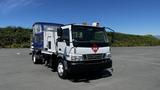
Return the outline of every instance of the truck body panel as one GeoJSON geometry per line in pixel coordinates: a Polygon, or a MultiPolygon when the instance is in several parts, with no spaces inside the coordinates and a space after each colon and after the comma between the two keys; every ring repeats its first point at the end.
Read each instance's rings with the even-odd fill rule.
{"type": "Polygon", "coordinates": [[[32,40],[34,48],[47,51],[50,52],[54,52],[55,54],[56,50],[56,39],[58,38],[57,33],[56,34],[58,28],[61,28],[59,27],[64,25],[63,24],[51,23],[38,22],[34,24],[33,27],[33,38],[32,40]]]}

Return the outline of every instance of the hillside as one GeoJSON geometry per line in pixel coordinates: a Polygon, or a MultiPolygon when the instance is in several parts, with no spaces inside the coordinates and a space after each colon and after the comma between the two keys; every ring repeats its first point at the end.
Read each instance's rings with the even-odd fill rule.
{"type": "MultiPolygon", "coordinates": [[[[31,41],[30,37],[32,33],[32,30],[30,29],[19,27],[8,27],[4,28],[0,28],[0,48],[29,48],[30,46],[30,39],[31,41]]],[[[118,46],[116,47],[121,46],[156,46],[160,45],[160,40],[151,35],[143,35],[145,36],[139,35],[135,35],[119,33],[115,33],[114,36],[115,40],[113,44],[111,45],[114,46],[118,46]]],[[[109,38],[111,35],[111,33],[108,33],[109,38]]]]}
{"type": "MultiPolygon", "coordinates": [[[[160,44],[160,40],[151,35],[137,35],[127,34],[119,33],[115,33],[114,36],[114,44],[113,42],[112,46],[159,46],[160,44]]],[[[111,34],[108,35],[111,36],[111,34]]]]}
{"type": "Polygon", "coordinates": [[[31,29],[24,28],[20,27],[8,27],[4,28],[0,28],[0,48],[29,48],[30,46],[30,36],[32,32],[31,29]]]}
{"type": "Polygon", "coordinates": [[[158,39],[160,39],[160,35],[158,35],[154,36],[158,39]]]}

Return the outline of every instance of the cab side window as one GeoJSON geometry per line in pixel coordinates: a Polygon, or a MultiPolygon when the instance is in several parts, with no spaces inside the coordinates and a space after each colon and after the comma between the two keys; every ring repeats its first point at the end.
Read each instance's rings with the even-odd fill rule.
{"type": "Polygon", "coordinates": [[[70,43],[69,36],[69,29],[63,29],[62,35],[62,39],[65,40],[65,41],[68,47],[70,43]]]}

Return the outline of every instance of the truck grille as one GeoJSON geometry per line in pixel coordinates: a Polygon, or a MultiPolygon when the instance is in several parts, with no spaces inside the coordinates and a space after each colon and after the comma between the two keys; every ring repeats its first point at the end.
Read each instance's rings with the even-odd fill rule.
{"type": "Polygon", "coordinates": [[[100,60],[104,58],[105,54],[87,54],[83,55],[84,62],[85,61],[96,60],[100,60]]]}

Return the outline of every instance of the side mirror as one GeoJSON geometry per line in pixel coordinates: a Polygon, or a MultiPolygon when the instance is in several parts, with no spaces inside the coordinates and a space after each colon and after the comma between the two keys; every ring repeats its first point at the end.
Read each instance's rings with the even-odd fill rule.
{"type": "Polygon", "coordinates": [[[114,43],[115,39],[114,34],[115,36],[115,32],[111,32],[111,43],[114,43]]]}
{"type": "Polygon", "coordinates": [[[108,29],[110,33],[110,40],[111,44],[114,43],[115,39],[115,30],[112,29],[108,27],[105,27],[105,29],[108,29]]]}
{"type": "Polygon", "coordinates": [[[58,28],[57,31],[57,35],[61,37],[62,35],[62,28],[58,28]]]}

